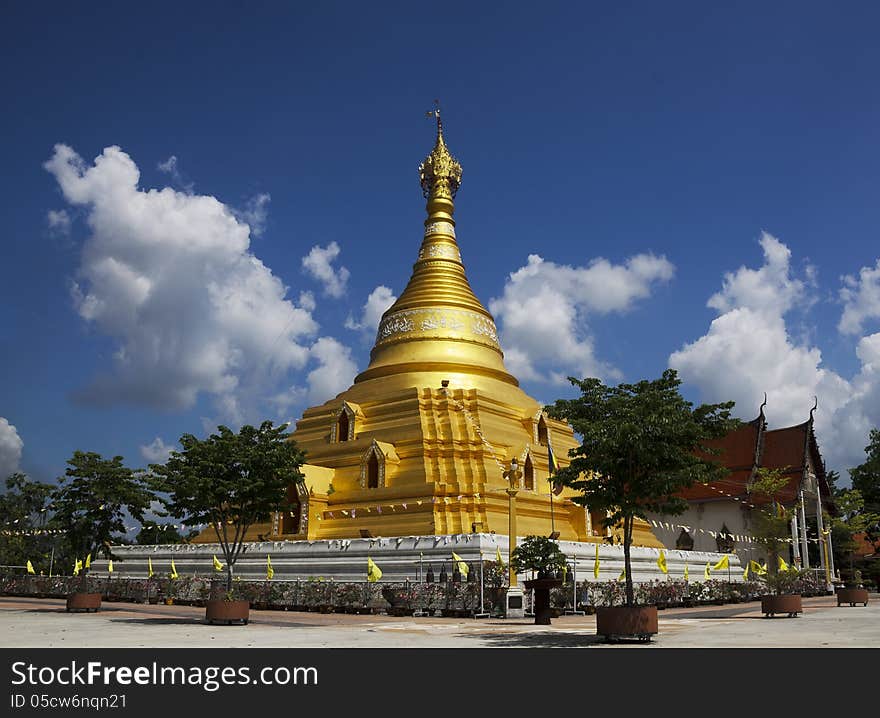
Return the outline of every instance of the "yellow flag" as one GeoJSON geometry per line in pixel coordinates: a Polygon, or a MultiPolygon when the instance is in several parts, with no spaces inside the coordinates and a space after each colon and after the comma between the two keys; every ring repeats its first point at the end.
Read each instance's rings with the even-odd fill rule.
{"type": "Polygon", "coordinates": [[[725,555],[711,568],[714,570],[720,570],[725,568],[729,568],[729,555],[725,555]]]}
{"type": "Polygon", "coordinates": [[[496,547],[496,561],[499,566],[503,566],[504,564],[500,551],[500,547],[496,547]]]}
{"type": "Polygon", "coordinates": [[[689,569],[687,561],[685,562],[684,571],[684,577],[685,581],[689,581],[689,569]]]}
{"type": "Polygon", "coordinates": [[[112,573],[114,571],[112,558],[111,560],[108,561],[108,573],[112,573]]]}
{"type": "Polygon", "coordinates": [[[663,550],[660,550],[659,555],[657,560],[657,564],[660,569],[664,574],[668,574],[668,571],[665,554],[663,550]]]}
{"type": "Polygon", "coordinates": [[[373,561],[370,556],[368,557],[367,572],[367,580],[371,582],[375,582],[380,580],[382,576],[382,572],[379,568],[373,561]]]}
{"type": "Polygon", "coordinates": [[[742,576],[743,580],[744,581],[748,580],[748,577],[750,569],[750,563],[746,563],[744,570],[743,577],[742,576]]]}
{"type": "Polygon", "coordinates": [[[217,559],[216,555],[213,555],[213,568],[218,571],[222,571],[223,570],[223,566],[221,562],[217,559]]]}
{"type": "Polygon", "coordinates": [[[267,580],[271,580],[274,575],[274,570],[271,563],[271,558],[267,553],[267,572],[266,576],[267,580]]]}
{"type": "Polygon", "coordinates": [[[86,558],[84,566],[87,570],[88,569],[90,568],[91,558],[91,554],[89,553],[86,558]]]}
{"type": "Polygon", "coordinates": [[[151,557],[148,557],[148,577],[152,577],[154,574],[153,568],[152,566],[151,557]]]}
{"type": "Polygon", "coordinates": [[[704,580],[709,580],[710,578],[710,564],[707,560],[707,563],[704,572],[704,580]]]}
{"type": "Polygon", "coordinates": [[[170,579],[176,579],[179,577],[174,563],[174,559],[172,557],[171,562],[171,571],[169,575],[170,579]]]}
{"type": "Polygon", "coordinates": [[[452,556],[454,560],[458,562],[458,567],[461,574],[466,578],[467,578],[469,570],[468,566],[461,557],[454,552],[452,552],[452,556]]]}
{"type": "Polygon", "coordinates": [[[593,572],[594,574],[594,578],[599,579],[600,568],[599,551],[599,546],[596,542],[596,553],[593,572]]]}
{"type": "Polygon", "coordinates": [[[626,575],[625,566],[624,566],[617,580],[620,581],[625,581],[626,579],[626,575]]]}
{"type": "Polygon", "coordinates": [[[73,575],[78,575],[79,573],[82,569],[82,562],[78,559],[76,559],[73,571],[73,575]]]}
{"type": "Polygon", "coordinates": [[[31,561],[27,559],[26,569],[27,567],[27,573],[30,574],[35,574],[35,571],[31,561]]]}
{"type": "Polygon", "coordinates": [[[789,567],[782,557],[783,556],[778,556],[778,569],[784,571],[788,571],[789,567]]]}

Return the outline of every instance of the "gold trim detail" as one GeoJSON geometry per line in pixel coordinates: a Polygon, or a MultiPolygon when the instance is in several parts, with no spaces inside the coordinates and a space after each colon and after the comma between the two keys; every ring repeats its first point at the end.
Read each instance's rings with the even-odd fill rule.
{"type": "Polygon", "coordinates": [[[492,320],[485,316],[474,312],[459,310],[430,308],[422,309],[403,310],[385,317],[380,323],[377,334],[376,347],[406,335],[422,335],[429,337],[435,331],[454,332],[472,336],[475,341],[499,348],[496,326],[492,320]]]}

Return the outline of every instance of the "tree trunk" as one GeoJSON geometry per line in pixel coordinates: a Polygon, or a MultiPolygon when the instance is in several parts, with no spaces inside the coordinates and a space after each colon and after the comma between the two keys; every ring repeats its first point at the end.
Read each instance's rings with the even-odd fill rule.
{"type": "Polygon", "coordinates": [[[233,579],[233,564],[229,561],[227,556],[227,577],[226,588],[228,594],[232,591],[233,579]]]}
{"type": "Polygon", "coordinates": [[[624,516],[624,534],[623,539],[624,553],[625,575],[626,606],[634,606],[634,594],[631,573],[630,549],[632,538],[632,532],[633,518],[630,516],[624,516]]]}

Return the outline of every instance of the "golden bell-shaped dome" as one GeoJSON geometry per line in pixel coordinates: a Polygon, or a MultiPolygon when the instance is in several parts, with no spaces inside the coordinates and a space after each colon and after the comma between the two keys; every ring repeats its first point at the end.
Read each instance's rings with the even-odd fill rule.
{"type": "Polygon", "coordinates": [[[396,302],[385,312],[380,323],[369,367],[355,379],[355,383],[378,377],[410,372],[442,372],[476,374],[518,386],[518,381],[505,369],[494,318],[474,294],[468,282],[456,240],[453,199],[461,183],[462,167],[446,147],[438,109],[436,110],[437,136],[433,150],[419,167],[420,183],[427,201],[427,215],[422,244],[408,284],[396,302]]]}

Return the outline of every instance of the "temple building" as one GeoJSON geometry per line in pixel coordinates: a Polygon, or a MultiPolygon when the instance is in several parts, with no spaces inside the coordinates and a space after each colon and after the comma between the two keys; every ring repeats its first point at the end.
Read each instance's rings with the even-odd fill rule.
{"type": "Polygon", "coordinates": [[[751,538],[752,512],[766,504],[769,498],[749,492],[759,468],[778,469],[787,480],[777,498],[787,508],[797,507],[791,523],[790,553],[786,559],[803,568],[817,568],[835,577],[830,532],[823,541],[825,527],[823,513],[834,512],[829,485],[813,427],[813,410],[805,423],[768,431],[762,403],[758,417],[711,444],[722,453],[714,459],[722,462],[730,472],[724,478],[707,484],[697,484],[678,494],[690,503],[686,513],[676,516],[651,516],[651,522],[657,536],[670,549],[736,552],[742,560],[765,558],[764,549],[751,538]]]}

